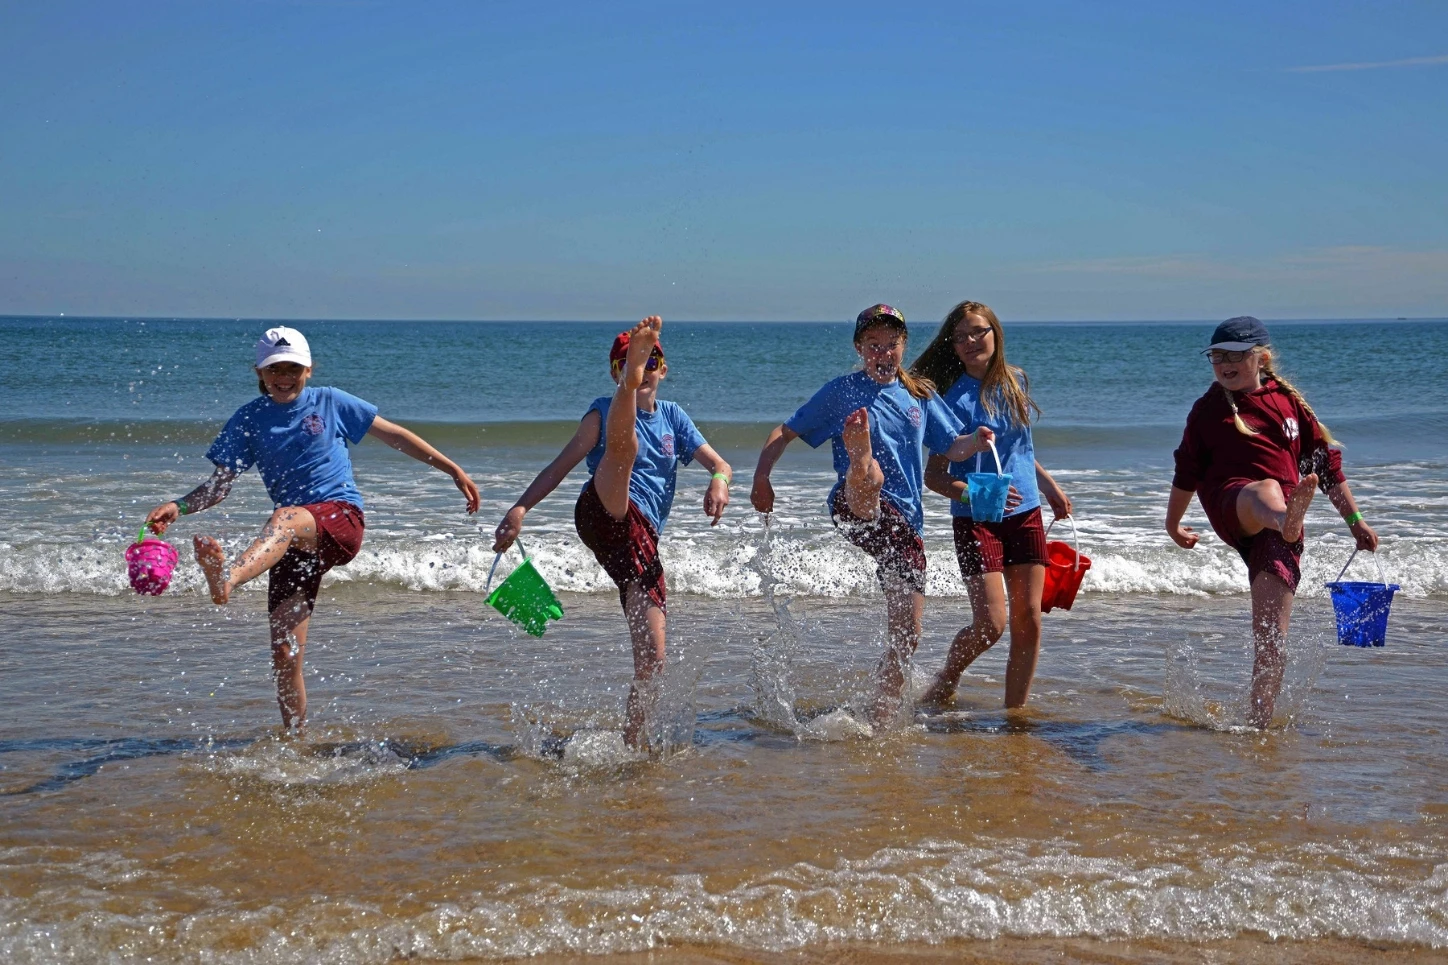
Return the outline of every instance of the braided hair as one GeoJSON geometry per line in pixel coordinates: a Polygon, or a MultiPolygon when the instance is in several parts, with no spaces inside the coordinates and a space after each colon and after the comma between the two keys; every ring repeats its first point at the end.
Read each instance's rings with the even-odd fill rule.
{"type": "MultiPolygon", "coordinates": [[[[1273,356],[1269,347],[1259,346],[1250,350],[1259,357],[1259,383],[1269,379],[1276,381],[1311,418],[1316,421],[1325,441],[1330,445],[1341,447],[1341,443],[1333,437],[1327,426],[1319,420],[1314,411],[1297,388],[1273,368],[1273,356]]],[[[1259,434],[1249,427],[1241,417],[1232,391],[1224,389],[1225,397],[1233,415],[1234,425],[1240,433],[1251,436],[1259,434]]]]}

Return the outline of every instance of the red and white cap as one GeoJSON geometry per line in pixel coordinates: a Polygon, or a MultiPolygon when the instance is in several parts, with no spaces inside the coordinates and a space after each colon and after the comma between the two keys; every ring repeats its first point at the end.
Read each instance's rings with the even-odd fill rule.
{"type": "Polygon", "coordinates": [[[267,330],[256,346],[256,367],[259,369],[275,363],[290,362],[311,368],[312,360],[307,340],[299,331],[286,327],[275,327],[267,330]]]}

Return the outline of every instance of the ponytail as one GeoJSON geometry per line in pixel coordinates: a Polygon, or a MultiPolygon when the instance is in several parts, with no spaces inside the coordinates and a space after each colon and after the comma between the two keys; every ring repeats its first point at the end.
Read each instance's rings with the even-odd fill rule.
{"type": "Polygon", "coordinates": [[[916,374],[902,366],[898,372],[898,377],[902,385],[913,398],[920,400],[924,400],[937,391],[935,384],[929,379],[920,375],[916,374]]]}

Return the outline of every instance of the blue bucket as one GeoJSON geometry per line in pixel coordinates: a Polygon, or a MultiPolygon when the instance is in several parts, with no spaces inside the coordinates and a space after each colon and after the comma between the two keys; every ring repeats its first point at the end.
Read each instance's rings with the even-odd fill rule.
{"type": "MultiPolygon", "coordinates": [[[[1338,580],[1324,584],[1330,591],[1335,614],[1339,644],[1360,647],[1385,647],[1387,625],[1392,597],[1401,587],[1388,583],[1378,562],[1380,582],[1343,581],[1341,577],[1346,572],[1347,564],[1340,573],[1338,580]]],[[[1356,549],[1348,562],[1349,566],[1356,553],[1356,549]]]]}
{"type": "MultiPolygon", "coordinates": [[[[967,499],[970,506],[972,519],[977,522],[998,522],[1003,519],[1012,476],[1003,472],[993,440],[990,445],[996,464],[996,473],[971,472],[966,475],[967,499]]],[[[976,454],[976,468],[979,469],[980,453],[976,454]]]]}

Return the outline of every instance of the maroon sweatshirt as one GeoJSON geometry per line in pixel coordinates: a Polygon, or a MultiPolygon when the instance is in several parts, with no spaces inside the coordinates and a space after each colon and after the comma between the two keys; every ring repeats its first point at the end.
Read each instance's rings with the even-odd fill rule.
{"type": "Polygon", "coordinates": [[[1341,451],[1329,447],[1315,418],[1274,380],[1269,380],[1256,391],[1235,394],[1241,419],[1259,435],[1245,436],[1235,427],[1225,389],[1216,381],[1192,407],[1179,448],[1175,452],[1174,488],[1196,492],[1216,532],[1231,544],[1232,521],[1214,519],[1218,495],[1229,485],[1272,478],[1289,494],[1307,472],[1316,472],[1323,492],[1346,481],[1341,469],[1341,451]]]}

